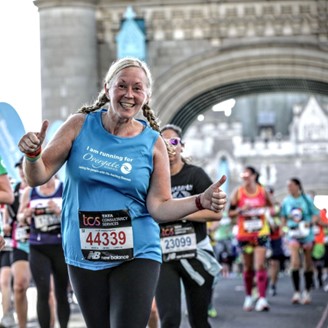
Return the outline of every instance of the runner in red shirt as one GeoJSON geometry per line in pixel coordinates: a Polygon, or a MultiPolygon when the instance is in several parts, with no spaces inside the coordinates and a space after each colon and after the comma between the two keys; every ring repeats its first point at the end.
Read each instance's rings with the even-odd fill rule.
{"type": "Polygon", "coordinates": [[[263,186],[258,182],[259,174],[253,167],[247,166],[241,176],[243,180],[243,185],[237,188],[232,194],[230,202],[229,216],[233,218],[237,218],[238,230],[237,239],[242,252],[244,271],[243,273],[246,295],[243,307],[244,311],[250,311],[254,308],[252,296],[251,297],[254,275],[256,278],[257,286],[259,294],[259,298],[256,303],[255,311],[269,311],[269,305],[266,299],[266,291],[268,280],[267,272],[265,264],[266,262],[266,253],[269,246],[270,229],[267,217],[268,209],[273,206],[270,196],[263,186]]]}

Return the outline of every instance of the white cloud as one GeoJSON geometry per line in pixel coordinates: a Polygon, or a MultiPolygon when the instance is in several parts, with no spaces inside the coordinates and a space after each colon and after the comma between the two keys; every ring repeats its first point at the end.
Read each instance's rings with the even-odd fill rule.
{"type": "Polygon", "coordinates": [[[41,89],[40,56],[39,17],[38,8],[34,5],[32,0],[0,0],[0,7],[0,102],[6,102],[13,106],[21,118],[26,131],[38,130],[41,124],[41,89]]]}

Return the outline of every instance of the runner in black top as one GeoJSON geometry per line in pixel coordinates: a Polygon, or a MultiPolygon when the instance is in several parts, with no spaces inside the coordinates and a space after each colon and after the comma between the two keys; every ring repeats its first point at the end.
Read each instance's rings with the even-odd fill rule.
{"type": "MultiPolygon", "coordinates": [[[[210,326],[208,319],[208,308],[210,303],[213,283],[219,271],[219,265],[215,258],[211,244],[207,235],[206,220],[220,220],[223,215],[207,210],[202,210],[186,217],[186,220],[161,224],[161,241],[163,257],[163,263],[161,267],[160,276],[156,293],[156,300],[162,328],[169,327],[179,327],[181,319],[181,280],[184,287],[188,313],[188,317],[191,327],[205,328],[210,326]],[[211,263],[209,272],[205,268],[204,263],[211,263]]],[[[201,193],[212,184],[211,180],[202,168],[187,163],[181,155],[183,148],[180,128],[173,125],[168,125],[162,128],[162,135],[166,141],[174,147],[174,151],[170,154],[171,188],[173,198],[181,198],[201,193]]]]}

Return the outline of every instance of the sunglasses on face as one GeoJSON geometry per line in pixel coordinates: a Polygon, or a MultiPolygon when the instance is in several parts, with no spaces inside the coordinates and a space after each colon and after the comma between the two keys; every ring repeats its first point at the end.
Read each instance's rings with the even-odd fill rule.
{"type": "Polygon", "coordinates": [[[180,138],[168,138],[170,139],[165,139],[167,142],[173,146],[177,146],[180,142],[180,138]]]}

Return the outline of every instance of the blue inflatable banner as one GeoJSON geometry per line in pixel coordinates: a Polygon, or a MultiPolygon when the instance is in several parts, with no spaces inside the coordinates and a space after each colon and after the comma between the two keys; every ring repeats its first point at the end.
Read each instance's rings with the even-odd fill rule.
{"type": "MultiPolygon", "coordinates": [[[[48,143],[53,137],[57,131],[64,122],[65,121],[59,120],[57,120],[50,124],[50,125],[47,131],[46,138],[46,143],[48,143]]],[[[65,177],[66,165],[65,163],[58,172],[57,175],[59,179],[63,182],[65,181],[65,177]]]]}
{"type": "Polygon", "coordinates": [[[10,177],[17,181],[20,179],[15,165],[19,160],[22,156],[22,154],[19,150],[18,143],[21,138],[25,133],[25,129],[21,120],[15,109],[9,104],[4,102],[0,102],[0,154],[3,160],[7,170],[10,177]]]}
{"type": "Polygon", "coordinates": [[[224,183],[221,188],[227,195],[229,191],[230,174],[229,165],[229,164],[227,159],[223,156],[220,160],[218,170],[218,180],[222,175],[226,175],[227,178],[225,183],[224,183]]]}
{"type": "Polygon", "coordinates": [[[59,128],[64,122],[61,120],[57,120],[50,124],[47,130],[46,138],[45,140],[47,144],[53,137],[59,128]]]}

